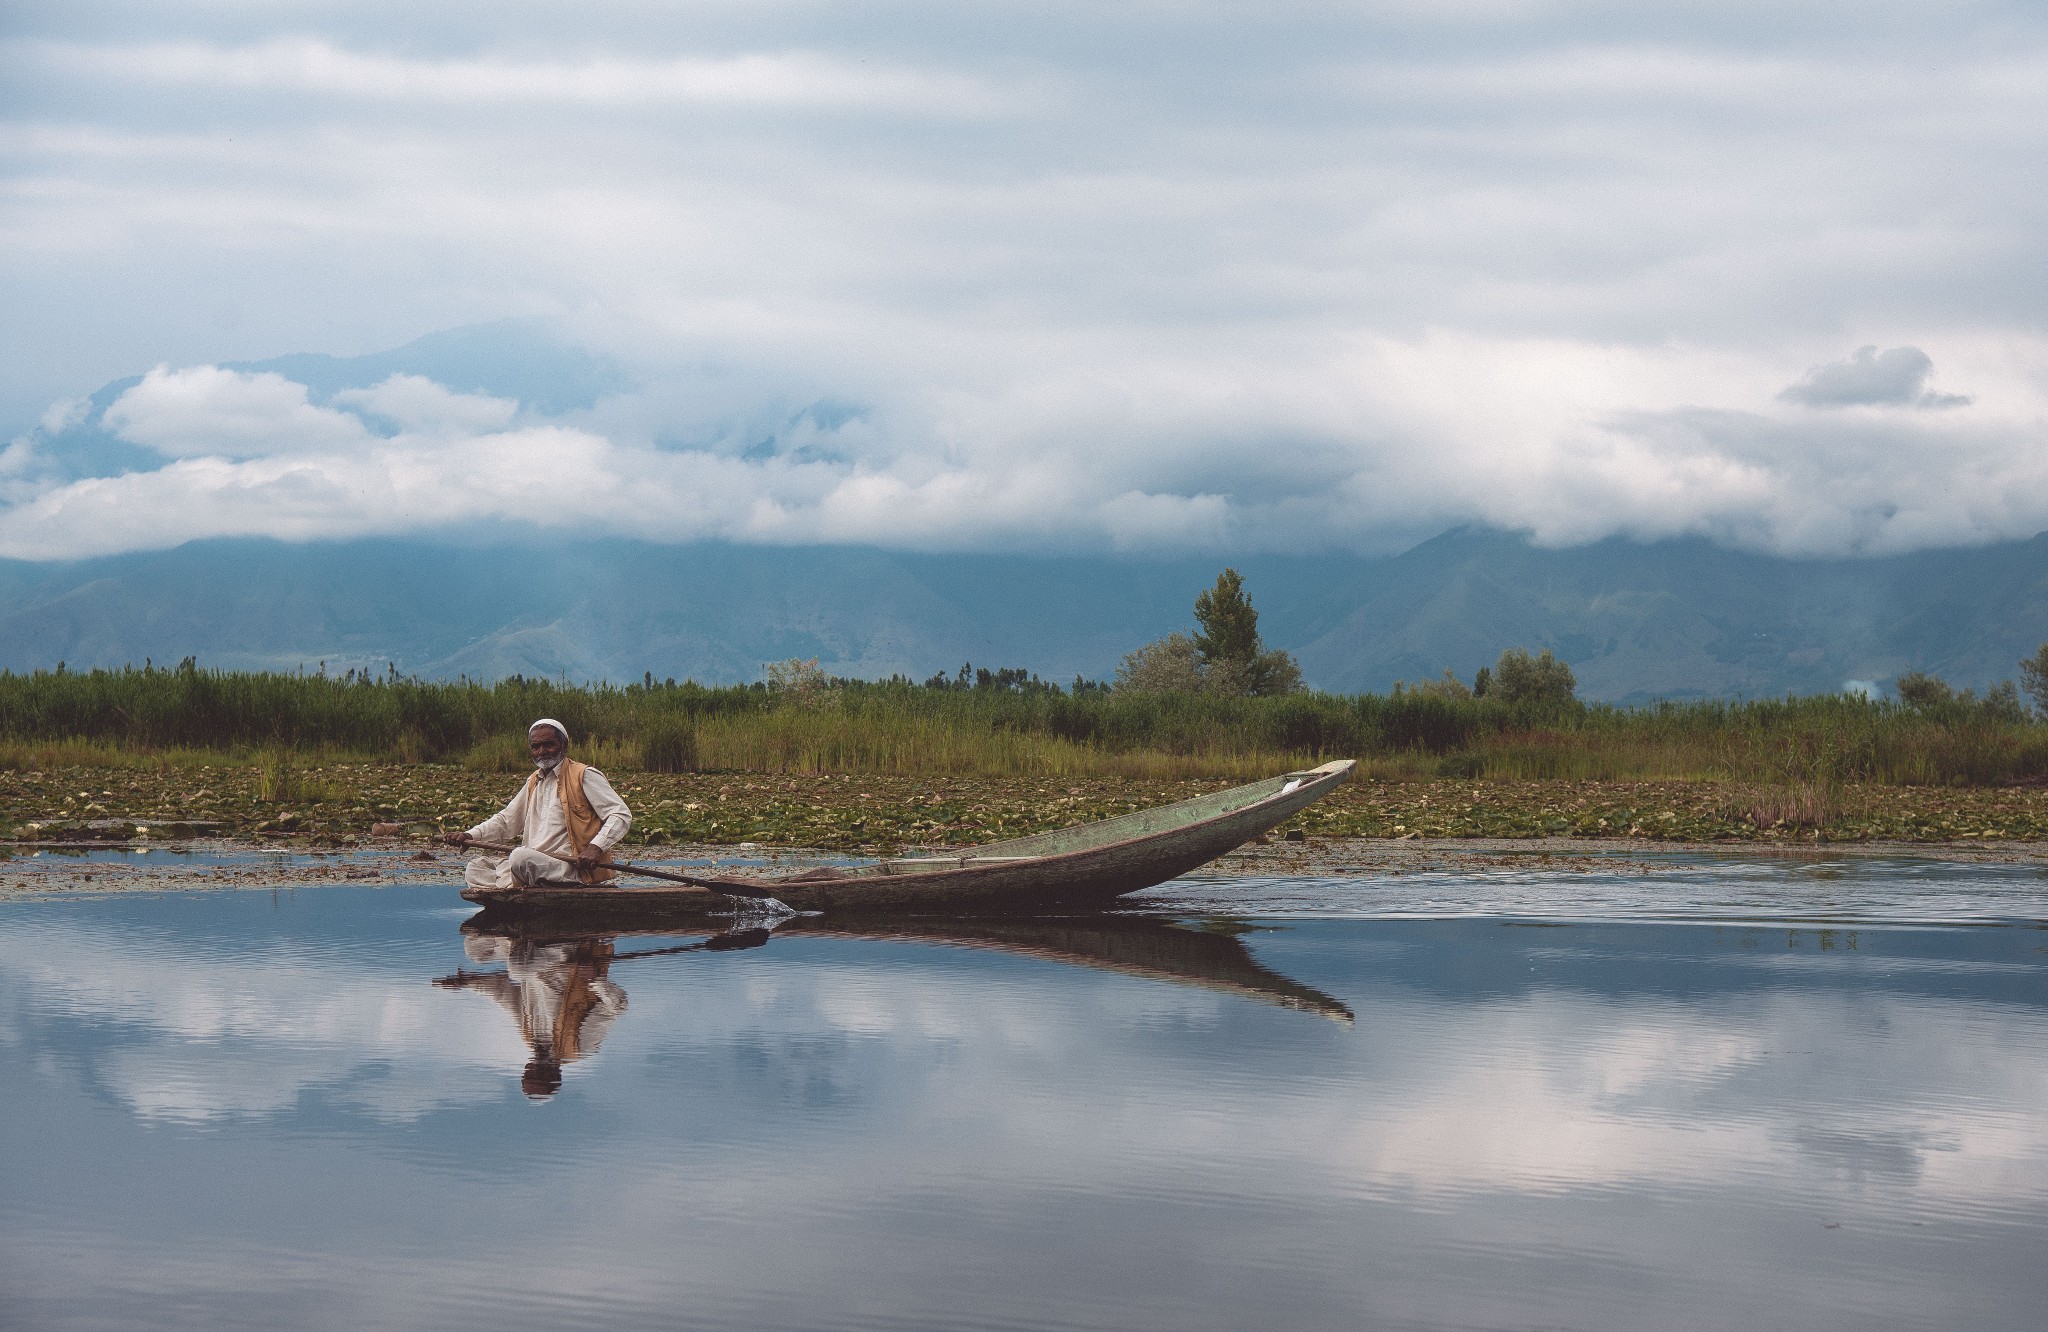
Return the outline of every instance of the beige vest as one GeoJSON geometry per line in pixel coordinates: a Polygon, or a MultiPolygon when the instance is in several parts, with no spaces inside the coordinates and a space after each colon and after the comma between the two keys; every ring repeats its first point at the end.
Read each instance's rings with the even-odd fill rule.
{"type": "MultiPolygon", "coordinates": [[[[565,825],[573,848],[579,855],[602,827],[603,819],[593,810],[582,784],[588,766],[566,757],[558,767],[558,785],[561,795],[565,825]]],[[[586,874],[579,870],[579,876],[585,883],[602,882],[617,878],[616,872],[600,869],[586,874]]],[[[540,777],[537,771],[529,775],[526,790],[527,800],[531,800],[540,777]]],[[[600,863],[612,861],[613,857],[609,849],[599,856],[600,863]]]]}

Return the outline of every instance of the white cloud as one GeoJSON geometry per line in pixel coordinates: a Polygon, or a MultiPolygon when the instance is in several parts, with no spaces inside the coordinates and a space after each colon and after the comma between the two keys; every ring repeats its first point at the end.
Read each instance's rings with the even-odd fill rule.
{"type": "Polygon", "coordinates": [[[246,374],[210,365],[175,371],[159,364],[105,410],[105,424],[115,435],[172,457],[256,457],[360,445],[370,438],[360,419],[310,404],[306,387],[273,373],[246,374]]]}
{"type": "Polygon", "coordinates": [[[334,401],[395,423],[405,431],[481,432],[504,429],[518,412],[517,401],[480,394],[457,394],[424,377],[400,373],[368,389],[342,391],[334,395],[334,401]]]}
{"type": "Polygon", "coordinates": [[[26,337],[0,379],[25,424],[51,400],[164,361],[107,416],[110,429],[183,462],[150,477],[6,491],[3,548],[54,553],[163,545],[207,532],[342,533],[531,518],[530,496],[559,489],[558,519],[674,539],[857,540],[923,547],[1282,548],[1385,545],[1460,520],[1503,524],[1555,541],[1696,531],[1763,549],[1850,552],[2031,535],[2048,511],[2034,456],[2048,420],[2048,334],[2039,261],[2048,215],[2028,170],[2048,148],[2048,18],[1995,0],[1961,15],[1876,4],[1848,31],[1826,5],[1616,5],[1016,7],[969,15],[904,0],[844,24],[809,6],[539,8],[438,14],[395,49],[384,10],[134,14],[109,31],[58,10],[0,51],[15,96],[1,117],[0,280],[26,337]],[[545,314],[635,366],[638,391],[555,419],[410,374],[334,398],[218,365],[295,350],[376,351],[425,331],[513,314],[545,314]],[[830,427],[798,418],[821,399],[859,409],[830,427]],[[623,513],[593,496],[646,498],[623,513]]]}
{"type": "Polygon", "coordinates": [[[49,406],[38,419],[38,425],[45,433],[56,434],[79,424],[85,420],[91,408],[90,400],[82,397],[57,401],[49,406]]]}
{"type": "Polygon", "coordinates": [[[492,523],[626,533],[660,541],[849,542],[926,549],[1062,547],[1131,550],[1297,549],[1370,542],[1374,534],[1476,519],[1565,545],[1619,532],[1650,538],[1697,533],[1744,547],[1817,554],[1884,551],[2029,534],[2048,526],[2048,461],[2034,445],[2048,410],[2037,387],[2005,378],[1992,402],[1937,414],[1812,416],[1763,392],[1771,369],[1685,351],[1595,354],[1571,344],[1507,344],[1435,337],[1354,348],[1344,357],[1275,367],[1256,385],[1203,369],[1194,350],[1128,364],[1118,385],[1043,350],[1030,392],[903,394],[876,410],[761,410],[747,392],[713,397],[685,384],[625,395],[563,418],[520,418],[518,404],[402,374],[315,406],[306,387],[275,374],[158,367],[106,411],[109,427],[176,460],[160,469],[33,488],[0,514],[0,557],[70,559],[225,535],[311,540],[492,523]],[[1705,386],[1743,405],[1630,407],[1629,397],[1705,386]]]}

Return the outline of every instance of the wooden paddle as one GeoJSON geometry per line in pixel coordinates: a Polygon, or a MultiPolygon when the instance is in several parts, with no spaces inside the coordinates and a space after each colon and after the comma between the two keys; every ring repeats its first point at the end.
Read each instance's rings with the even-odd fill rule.
{"type": "MultiPolygon", "coordinates": [[[[614,860],[599,863],[601,868],[622,873],[629,873],[708,889],[729,896],[769,901],[774,895],[770,888],[750,882],[692,876],[671,871],[614,860]]],[[[510,845],[471,839],[463,845],[494,851],[508,853],[516,848],[510,845]]],[[[543,852],[543,854],[570,864],[575,862],[543,852]]]]}
{"type": "MultiPolygon", "coordinates": [[[[764,946],[772,935],[768,927],[755,926],[750,928],[728,931],[688,944],[661,948],[615,953],[604,959],[608,964],[653,957],[673,955],[695,951],[731,951],[764,946]]],[[[441,988],[462,988],[470,982],[490,976],[504,976],[505,972],[487,972],[460,969],[452,975],[435,979],[432,983],[441,988]]]]}

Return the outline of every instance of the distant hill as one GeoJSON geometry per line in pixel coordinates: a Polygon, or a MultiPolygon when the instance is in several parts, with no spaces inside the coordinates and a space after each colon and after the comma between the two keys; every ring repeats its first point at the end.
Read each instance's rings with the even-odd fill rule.
{"type": "MultiPolygon", "coordinates": [[[[926,676],[961,665],[1026,666],[1053,680],[1108,677],[1123,652],[1190,622],[1190,605],[1224,561],[909,555],[864,548],[674,547],[623,541],[567,543],[539,540],[476,545],[393,539],[305,545],[233,540],[194,543],[172,551],[63,563],[0,562],[0,669],[174,662],[187,654],[221,667],[374,666],[433,676],[535,674],[636,681],[644,672],[716,683],[754,679],[763,661],[815,656],[837,674],[926,676]]],[[[1317,686],[1347,692],[1436,677],[1447,666],[1466,678],[1508,646],[1550,647],[1575,667],[1583,696],[1617,701],[1829,691],[1919,668],[1976,687],[2013,676],[2017,660],[2048,639],[2048,539],[1868,560],[1791,560],[1726,551],[1703,541],[1605,542],[1568,550],[1541,550],[1512,534],[1460,528],[1395,557],[1256,557],[1240,560],[1269,644],[1293,649],[1317,686]]]]}
{"type": "Polygon", "coordinates": [[[1459,529],[1378,565],[1328,603],[1343,607],[1339,621],[1301,625],[1295,647],[1309,677],[1342,688],[1377,687],[1394,678],[1421,679],[1450,665],[1464,676],[1507,646],[1549,647],[1574,667],[1583,696],[1618,701],[1695,697],[1766,696],[1839,690],[1849,681],[1886,681],[1913,668],[1934,672],[1959,685],[1982,686],[2015,676],[2017,661],[2048,639],[2048,533],[2026,541],[1861,560],[1799,560],[1728,551],[1701,539],[1643,543],[1617,539],[1565,550],[1542,550],[1513,534],[1459,529]]]}
{"type": "Polygon", "coordinates": [[[645,673],[706,681],[752,681],[765,661],[816,656],[837,673],[870,676],[957,670],[962,663],[1027,665],[1051,679],[1110,672],[1122,652],[1185,622],[1195,593],[1215,577],[1211,564],[1132,565],[1109,574],[1107,562],[901,555],[872,549],[654,545],[620,541],[463,547],[406,540],[297,545],[254,540],[196,542],[172,551],[49,565],[0,562],[0,667],[167,662],[191,654],[212,665],[260,668],[369,665],[439,676],[495,677],[516,673],[633,680],[645,673]]]}

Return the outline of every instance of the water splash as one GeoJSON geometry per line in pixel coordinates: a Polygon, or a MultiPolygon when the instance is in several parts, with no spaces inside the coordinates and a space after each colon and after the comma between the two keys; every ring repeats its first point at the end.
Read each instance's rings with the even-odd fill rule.
{"type": "Polygon", "coordinates": [[[736,923],[743,920],[768,923],[770,928],[784,921],[801,916],[814,916],[821,914],[815,911],[801,912],[772,896],[757,897],[732,897],[733,909],[729,914],[736,923]]]}

